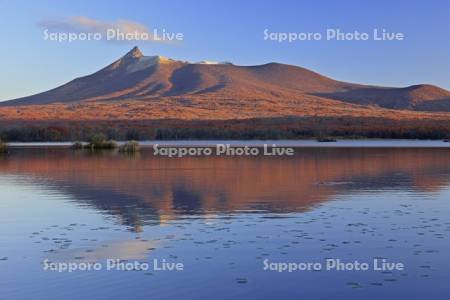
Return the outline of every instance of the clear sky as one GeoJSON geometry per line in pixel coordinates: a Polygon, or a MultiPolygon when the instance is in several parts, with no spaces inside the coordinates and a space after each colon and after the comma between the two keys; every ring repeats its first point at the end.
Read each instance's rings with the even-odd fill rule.
{"type": "Polygon", "coordinates": [[[89,74],[105,66],[124,54],[134,45],[138,45],[145,55],[161,55],[183,60],[196,61],[204,60],[227,61],[243,65],[261,64],[274,61],[302,66],[339,80],[352,82],[390,86],[404,86],[421,83],[431,83],[450,90],[450,1],[442,0],[389,0],[366,1],[354,0],[294,0],[290,1],[250,0],[205,1],[201,0],[122,1],[102,0],[92,1],[44,0],[38,1],[0,0],[0,101],[28,95],[53,88],[76,77],[89,74]],[[44,40],[43,25],[71,20],[75,17],[85,19],[96,24],[115,24],[120,20],[149,28],[184,33],[183,41],[176,43],[144,42],[78,41],[69,43],[44,40]],[[329,28],[339,28],[345,32],[371,32],[375,28],[404,33],[404,41],[337,41],[333,40],[282,42],[264,40],[264,30],[271,32],[324,32],[329,28]]]}

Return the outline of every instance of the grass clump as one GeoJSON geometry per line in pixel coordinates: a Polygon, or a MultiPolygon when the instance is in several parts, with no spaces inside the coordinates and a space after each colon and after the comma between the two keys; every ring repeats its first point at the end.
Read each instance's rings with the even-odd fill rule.
{"type": "Polygon", "coordinates": [[[7,153],[8,151],[8,144],[4,142],[0,139],[0,153],[7,153]]]}
{"type": "Polygon", "coordinates": [[[71,148],[75,150],[80,150],[84,148],[84,146],[82,142],[76,141],[76,142],[72,144],[71,148]]]}
{"type": "MultiPolygon", "coordinates": [[[[118,146],[116,142],[111,140],[107,140],[105,136],[102,134],[97,134],[92,136],[89,140],[88,144],[82,147],[86,149],[95,150],[112,149],[116,149],[118,146]]],[[[79,148],[81,146],[80,145],[76,143],[79,148]]]]}
{"type": "Polygon", "coordinates": [[[82,142],[78,141],[72,144],[71,148],[75,150],[80,150],[84,149],[91,150],[96,150],[119,149],[119,152],[126,153],[136,153],[140,151],[140,146],[138,142],[133,140],[125,143],[119,147],[117,143],[111,140],[107,140],[103,134],[97,134],[92,136],[89,140],[87,144],[82,142]]]}
{"type": "Polygon", "coordinates": [[[139,152],[140,148],[140,146],[138,142],[136,141],[128,141],[119,148],[119,151],[125,153],[134,153],[139,152]]]}

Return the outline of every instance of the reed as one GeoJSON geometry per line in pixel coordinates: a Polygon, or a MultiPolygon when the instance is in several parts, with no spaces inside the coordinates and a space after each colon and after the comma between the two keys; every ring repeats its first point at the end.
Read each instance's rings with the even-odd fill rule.
{"type": "Polygon", "coordinates": [[[102,134],[97,134],[92,136],[89,140],[88,144],[84,145],[80,142],[76,142],[73,146],[74,147],[78,147],[78,149],[84,148],[82,149],[99,150],[106,150],[110,149],[110,150],[118,148],[118,146],[116,142],[112,140],[107,140],[105,136],[102,134]]]}
{"type": "Polygon", "coordinates": [[[119,148],[119,151],[125,153],[135,153],[140,151],[140,146],[138,142],[136,141],[128,141],[119,148]]]}
{"type": "Polygon", "coordinates": [[[4,142],[0,139],[0,153],[6,153],[8,152],[8,148],[9,148],[8,144],[4,142]]]}

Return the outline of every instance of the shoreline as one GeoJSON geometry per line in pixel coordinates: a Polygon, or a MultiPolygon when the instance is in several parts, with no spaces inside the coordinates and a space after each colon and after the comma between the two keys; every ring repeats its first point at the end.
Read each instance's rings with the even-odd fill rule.
{"type": "MultiPolygon", "coordinates": [[[[261,147],[274,144],[281,147],[310,148],[343,148],[347,147],[352,148],[450,148],[450,143],[439,140],[423,140],[389,139],[368,139],[346,140],[338,140],[335,142],[320,142],[312,140],[156,140],[138,141],[141,148],[151,148],[156,144],[169,147],[210,147],[219,144],[229,145],[232,147],[242,147],[246,146],[253,147],[261,147]]],[[[71,148],[74,142],[12,142],[7,144],[9,148],[71,148]]],[[[125,144],[127,141],[117,141],[118,146],[125,144]]]]}

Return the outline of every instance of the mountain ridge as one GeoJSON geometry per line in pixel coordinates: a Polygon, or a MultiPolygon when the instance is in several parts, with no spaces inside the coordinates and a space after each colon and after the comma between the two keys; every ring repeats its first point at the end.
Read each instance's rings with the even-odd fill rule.
{"type": "Polygon", "coordinates": [[[145,56],[138,47],[134,47],[127,53],[109,65],[89,75],[77,78],[53,89],[33,95],[2,102],[0,106],[17,106],[80,103],[100,101],[104,102],[137,100],[142,101],[155,101],[155,99],[171,99],[171,97],[202,98],[210,98],[211,105],[217,106],[224,105],[222,100],[231,99],[235,101],[246,102],[241,105],[252,105],[252,101],[260,99],[280,102],[276,105],[295,101],[300,105],[311,105],[311,101],[324,102],[335,101],[338,105],[345,104],[417,111],[450,112],[450,92],[434,85],[422,84],[399,88],[358,84],[338,81],[302,67],[272,62],[254,66],[239,66],[228,63],[212,63],[208,61],[201,63],[192,63],[172,59],[161,56],[145,56]]]}

